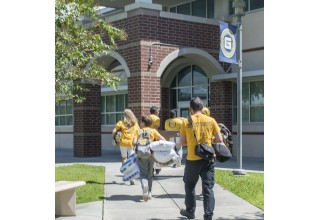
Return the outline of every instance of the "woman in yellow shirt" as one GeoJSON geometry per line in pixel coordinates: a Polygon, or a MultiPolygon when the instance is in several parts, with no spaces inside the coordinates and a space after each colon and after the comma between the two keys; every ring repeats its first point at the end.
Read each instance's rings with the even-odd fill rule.
{"type": "Polygon", "coordinates": [[[121,135],[119,144],[122,160],[122,164],[129,157],[134,153],[133,143],[134,137],[139,127],[137,119],[133,113],[130,109],[125,109],[124,112],[124,116],[123,120],[118,121],[114,128],[112,132],[112,136],[114,137],[116,133],[116,132],[120,131],[121,135]]]}

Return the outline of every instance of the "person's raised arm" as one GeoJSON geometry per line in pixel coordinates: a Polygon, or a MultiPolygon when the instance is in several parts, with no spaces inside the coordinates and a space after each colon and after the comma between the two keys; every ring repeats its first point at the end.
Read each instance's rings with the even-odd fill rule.
{"type": "Polygon", "coordinates": [[[180,146],[186,146],[187,144],[186,140],[186,136],[182,135],[180,131],[180,146]]]}
{"type": "Polygon", "coordinates": [[[155,137],[154,135],[155,139],[156,140],[162,140],[166,141],[166,139],[155,129],[153,129],[154,133],[155,137]]]}
{"type": "Polygon", "coordinates": [[[213,138],[212,137],[212,142],[213,144],[218,143],[222,143],[223,142],[223,138],[220,132],[221,131],[217,132],[213,138]]]}
{"type": "Polygon", "coordinates": [[[117,131],[117,129],[115,127],[112,132],[112,137],[114,137],[117,131]]]}
{"type": "Polygon", "coordinates": [[[159,135],[159,140],[163,140],[166,141],[166,139],[161,135],[159,135]]]}

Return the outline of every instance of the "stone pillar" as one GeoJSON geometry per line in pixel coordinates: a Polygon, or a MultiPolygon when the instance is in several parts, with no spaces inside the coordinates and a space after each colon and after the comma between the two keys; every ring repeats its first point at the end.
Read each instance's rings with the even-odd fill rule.
{"type": "Polygon", "coordinates": [[[78,94],[86,98],[86,100],[81,103],[74,103],[74,157],[96,157],[101,156],[101,85],[90,82],[85,81],[81,81],[89,90],[78,94]]]}

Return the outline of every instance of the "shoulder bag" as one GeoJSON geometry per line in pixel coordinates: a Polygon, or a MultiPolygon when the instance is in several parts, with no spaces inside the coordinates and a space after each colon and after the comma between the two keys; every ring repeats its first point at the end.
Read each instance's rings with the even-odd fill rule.
{"type": "Polygon", "coordinates": [[[189,124],[192,128],[193,133],[197,144],[196,143],[195,150],[195,154],[203,159],[207,161],[210,161],[214,159],[214,155],[215,151],[213,147],[209,146],[206,144],[199,144],[196,137],[193,127],[193,122],[191,117],[189,114],[188,118],[189,124]]]}

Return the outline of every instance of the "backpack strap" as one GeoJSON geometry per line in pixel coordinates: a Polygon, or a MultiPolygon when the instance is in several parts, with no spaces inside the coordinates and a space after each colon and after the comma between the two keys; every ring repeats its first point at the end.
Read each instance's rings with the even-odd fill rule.
{"type": "Polygon", "coordinates": [[[142,138],[143,132],[143,130],[139,128],[139,138],[142,138]]]}
{"type": "Polygon", "coordinates": [[[195,139],[197,144],[198,144],[198,140],[197,140],[195,132],[193,126],[193,122],[191,116],[192,115],[188,115],[188,122],[192,129],[194,136],[195,139]]]}
{"type": "Polygon", "coordinates": [[[148,141],[147,144],[150,144],[150,140],[152,129],[150,128],[145,131],[141,129],[139,129],[139,134],[140,132],[138,139],[139,141],[139,139],[143,139],[147,138],[148,141]]]}
{"type": "Polygon", "coordinates": [[[147,133],[146,136],[148,139],[148,144],[150,144],[150,140],[152,129],[150,128],[148,128],[146,132],[147,133]]]}

